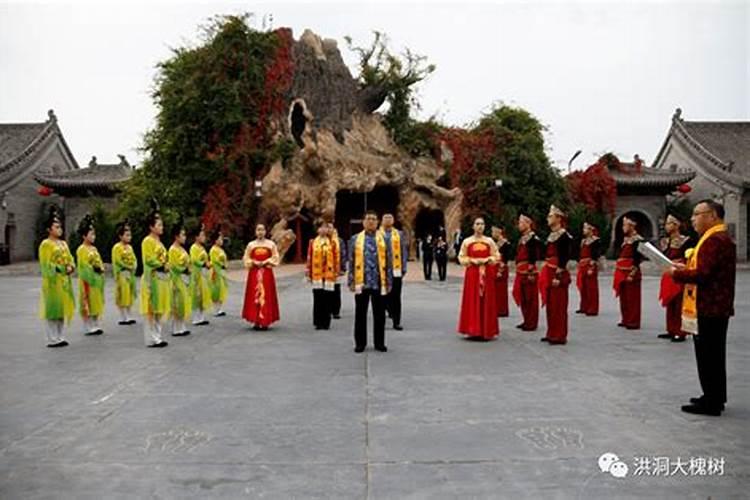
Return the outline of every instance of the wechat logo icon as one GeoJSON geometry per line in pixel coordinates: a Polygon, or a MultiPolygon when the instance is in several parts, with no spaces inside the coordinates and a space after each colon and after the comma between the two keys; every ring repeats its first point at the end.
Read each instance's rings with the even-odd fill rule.
{"type": "Polygon", "coordinates": [[[628,466],[623,462],[619,458],[615,453],[608,452],[601,455],[598,460],[598,464],[601,472],[609,472],[614,478],[623,478],[627,476],[628,472],[628,466]]]}

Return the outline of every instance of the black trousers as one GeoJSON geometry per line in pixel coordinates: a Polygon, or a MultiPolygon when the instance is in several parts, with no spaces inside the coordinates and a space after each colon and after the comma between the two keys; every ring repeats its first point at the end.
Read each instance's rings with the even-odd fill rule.
{"type": "Polygon", "coordinates": [[[401,318],[402,302],[401,297],[403,277],[394,277],[391,290],[386,297],[386,308],[389,316],[393,321],[393,325],[401,325],[401,318]]]}
{"type": "Polygon", "coordinates": [[[341,309],[341,284],[336,283],[334,291],[332,296],[331,307],[331,312],[333,316],[339,316],[341,309]]]}
{"type": "Polygon", "coordinates": [[[331,310],[334,292],[322,289],[313,289],[313,323],[315,327],[326,329],[330,328],[331,318],[331,310]]]}
{"type": "Polygon", "coordinates": [[[693,337],[699,378],[705,404],[710,407],[725,404],[727,400],[726,383],[726,339],[729,317],[702,317],[698,315],[698,335],[693,337]]]}
{"type": "Polygon", "coordinates": [[[440,282],[441,281],[445,281],[446,280],[447,272],[447,258],[443,259],[436,259],[437,268],[440,282]]]}
{"type": "Polygon", "coordinates": [[[434,258],[425,256],[423,260],[423,268],[424,276],[425,280],[431,280],[432,267],[433,263],[433,259],[434,258]]]}
{"type": "Polygon", "coordinates": [[[354,333],[355,347],[362,348],[367,347],[367,318],[369,303],[372,302],[374,330],[373,335],[373,340],[375,347],[381,347],[385,346],[385,317],[386,297],[381,295],[379,290],[365,289],[360,293],[355,295],[355,314],[354,333]]]}

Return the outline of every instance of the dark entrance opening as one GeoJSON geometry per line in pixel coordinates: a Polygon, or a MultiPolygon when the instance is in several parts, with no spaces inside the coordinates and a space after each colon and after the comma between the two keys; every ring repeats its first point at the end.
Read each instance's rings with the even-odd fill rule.
{"type": "MultiPolygon", "coordinates": [[[[396,216],[399,203],[398,189],[394,186],[379,186],[367,193],[342,190],[336,193],[336,205],[335,224],[341,238],[347,240],[363,229],[362,218],[365,210],[375,210],[381,218],[386,211],[396,216]]],[[[400,228],[402,223],[397,219],[395,225],[400,228]]]]}
{"type": "Polygon", "coordinates": [[[317,229],[314,226],[312,218],[307,210],[303,209],[296,217],[289,219],[289,223],[288,227],[294,231],[295,235],[295,241],[285,255],[284,260],[296,263],[301,263],[306,261],[309,241],[315,237],[317,229]]]}
{"type": "Polygon", "coordinates": [[[424,240],[427,235],[431,235],[434,241],[439,235],[446,239],[445,226],[445,220],[443,212],[438,209],[423,208],[418,213],[415,222],[415,237],[418,239],[424,240]]]}
{"type": "Polygon", "coordinates": [[[629,211],[618,218],[615,228],[614,249],[615,256],[618,252],[623,240],[623,236],[622,221],[623,217],[627,217],[635,221],[637,225],[636,230],[645,240],[650,241],[654,238],[654,229],[650,220],[644,213],[637,211],[629,211]]]}
{"type": "Polygon", "coordinates": [[[300,148],[304,148],[304,143],[302,139],[307,120],[304,114],[304,110],[302,104],[299,102],[295,102],[291,114],[291,132],[295,141],[300,148]]]}

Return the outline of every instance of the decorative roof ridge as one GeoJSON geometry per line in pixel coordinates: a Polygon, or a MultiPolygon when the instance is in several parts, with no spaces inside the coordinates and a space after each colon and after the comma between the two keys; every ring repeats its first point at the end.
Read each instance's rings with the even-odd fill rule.
{"type": "MultiPolygon", "coordinates": [[[[25,147],[23,151],[0,166],[0,174],[5,173],[24,163],[37,152],[37,147],[55,133],[59,138],[68,155],[69,155],[76,169],[80,168],[79,167],[57,124],[57,117],[51,108],[48,112],[48,120],[44,122],[45,126],[43,130],[25,147]]],[[[41,125],[42,123],[36,123],[24,124],[10,124],[13,125],[41,125]]]]}

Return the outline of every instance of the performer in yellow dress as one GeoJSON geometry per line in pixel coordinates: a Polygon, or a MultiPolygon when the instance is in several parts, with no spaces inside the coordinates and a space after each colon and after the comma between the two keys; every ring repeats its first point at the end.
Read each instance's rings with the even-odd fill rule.
{"type": "Polygon", "coordinates": [[[227,315],[223,310],[223,304],[225,303],[228,293],[228,284],[226,275],[227,263],[227,257],[223,247],[223,234],[218,230],[213,236],[213,244],[209,252],[211,268],[209,275],[209,283],[211,291],[211,296],[214,306],[214,316],[218,317],[227,315]]]}
{"type": "Polygon", "coordinates": [[[112,267],[115,284],[115,302],[120,313],[119,325],[129,325],[137,323],[131,316],[131,310],[136,294],[136,284],[135,275],[137,268],[137,259],[131,243],[132,239],[132,232],[129,222],[125,221],[117,225],[116,233],[119,240],[112,248],[111,257],[112,267]]]}
{"type": "Polygon", "coordinates": [[[71,276],[75,270],[75,263],[66,243],[62,238],[63,234],[62,217],[53,205],[45,222],[45,228],[49,236],[39,245],[39,260],[42,278],[42,284],[40,300],[40,318],[45,322],[47,341],[47,347],[63,347],[69,345],[64,336],[63,331],[65,322],[70,322],[74,314],[75,304],[71,276]]]}
{"type": "Polygon", "coordinates": [[[171,285],[168,275],[168,257],[166,249],[160,240],[164,229],[158,206],[155,201],[152,201],[152,209],[147,218],[149,233],[142,241],[141,246],[143,273],[141,280],[141,292],[140,296],[141,312],[144,317],[144,339],[147,347],[164,347],[169,344],[162,339],[162,323],[171,310],[171,285]]]}
{"type": "Polygon", "coordinates": [[[79,311],[82,318],[86,335],[101,335],[103,331],[99,324],[99,319],[103,313],[104,305],[104,267],[102,259],[95,245],[96,234],[92,217],[86,214],[78,226],[78,233],[82,239],[82,243],[78,248],[76,254],[78,273],[79,311]]]}
{"type": "Polygon", "coordinates": [[[172,288],[172,317],[173,323],[172,336],[183,336],[191,334],[186,327],[186,321],[189,321],[191,313],[191,299],[189,287],[190,281],[190,257],[184,247],[187,237],[186,231],[181,218],[172,232],[173,236],[173,242],[169,250],[168,259],[172,288]]]}
{"type": "Polygon", "coordinates": [[[210,289],[208,283],[208,276],[210,269],[210,262],[209,255],[204,246],[207,238],[204,226],[201,224],[195,236],[195,240],[190,249],[191,269],[191,277],[190,288],[192,297],[193,319],[193,325],[199,326],[210,324],[205,318],[205,311],[210,309],[212,301],[210,289]]]}

